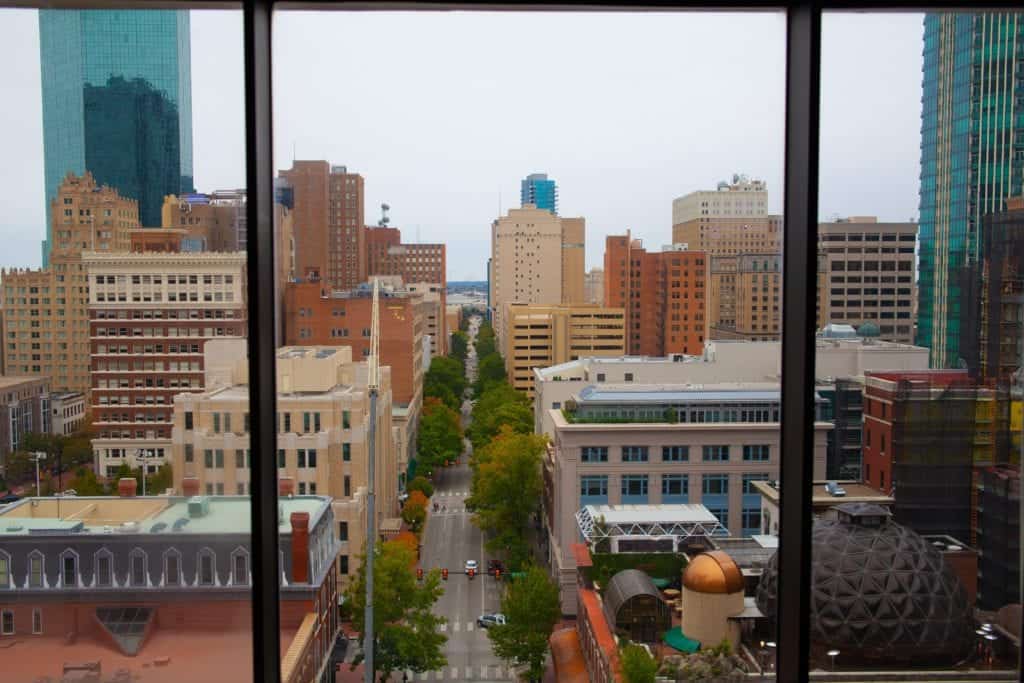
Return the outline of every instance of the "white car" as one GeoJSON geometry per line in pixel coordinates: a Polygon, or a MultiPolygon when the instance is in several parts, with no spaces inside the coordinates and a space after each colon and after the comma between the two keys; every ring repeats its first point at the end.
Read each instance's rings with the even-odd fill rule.
{"type": "Polygon", "coordinates": [[[468,574],[471,569],[474,573],[478,573],[478,562],[475,560],[466,560],[465,565],[465,572],[468,574]]]}
{"type": "Polygon", "coordinates": [[[497,625],[504,625],[507,623],[504,615],[500,613],[489,614],[482,614],[477,620],[477,624],[479,627],[486,628],[497,625]]]}

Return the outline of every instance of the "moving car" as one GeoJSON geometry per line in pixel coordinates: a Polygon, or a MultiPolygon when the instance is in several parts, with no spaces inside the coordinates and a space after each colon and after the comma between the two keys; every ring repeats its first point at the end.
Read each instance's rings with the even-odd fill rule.
{"type": "Polygon", "coordinates": [[[504,615],[500,613],[486,613],[477,618],[477,625],[482,628],[488,628],[497,625],[506,625],[506,619],[504,615]]]}
{"type": "Polygon", "coordinates": [[[496,571],[504,572],[505,568],[502,561],[498,559],[492,559],[488,561],[488,574],[494,575],[496,571]]]}
{"type": "Polygon", "coordinates": [[[478,562],[475,560],[466,560],[465,565],[465,570],[467,574],[471,570],[478,574],[478,562]]]}

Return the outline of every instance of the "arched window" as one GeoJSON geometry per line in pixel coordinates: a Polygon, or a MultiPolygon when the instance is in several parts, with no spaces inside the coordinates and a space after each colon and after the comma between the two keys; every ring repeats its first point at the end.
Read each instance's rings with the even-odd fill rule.
{"type": "Polygon", "coordinates": [[[249,584],[249,554],[244,548],[238,547],[233,551],[231,557],[232,565],[232,584],[236,586],[249,584]]]}
{"type": "Polygon", "coordinates": [[[94,555],[94,580],[93,585],[96,587],[111,587],[113,584],[113,555],[111,551],[106,548],[102,548],[94,555]]]}
{"type": "Polygon", "coordinates": [[[32,588],[42,588],[44,584],[45,558],[42,552],[38,550],[32,550],[28,556],[28,572],[27,587],[32,588]]]}
{"type": "Polygon", "coordinates": [[[181,585],[181,554],[178,550],[171,548],[164,552],[163,560],[164,568],[164,585],[169,586],[177,586],[181,585]]]}
{"type": "Polygon", "coordinates": [[[216,582],[216,572],[215,553],[209,548],[203,548],[198,552],[197,571],[197,577],[196,584],[202,586],[213,586],[216,582]]]}
{"type": "Polygon", "coordinates": [[[6,551],[0,550],[0,589],[8,589],[12,587],[11,570],[11,560],[10,556],[6,551]]]}
{"type": "Polygon", "coordinates": [[[79,556],[77,552],[69,548],[64,550],[61,554],[60,559],[60,585],[65,588],[72,588],[77,587],[78,583],[79,560],[79,556]]]}
{"type": "Polygon", "coordinates": [[[129,555],[129,581],[130,585],[138,587],[145,587],[147,584],[147,569],[148,559],[146,553],[142,549],[137,547],[132,550],[129,555]]]}

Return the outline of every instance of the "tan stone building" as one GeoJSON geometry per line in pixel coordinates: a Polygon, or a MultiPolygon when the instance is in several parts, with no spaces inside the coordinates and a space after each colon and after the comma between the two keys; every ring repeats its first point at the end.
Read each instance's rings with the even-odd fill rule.
{"type": "Polygon", "coordinates": [[[744,254],[736,256],[711,256],[710,296],[708,310],[710,338],[715,339],[734,339],[758,341],[771,341],[779,338],[781,327],[781,317],[782,259],[781,254],[744,254]]]}
{"type": "Polygon", "coordinates": [[[83,252],[127,252],[130,247],[130,231],[139,227],[137,201],[121,197],[115,189],[97,184],[90,173],[80,176],[66,175],[51,205],[53,242],[50,255],[50,267],[40,270],[9,270],[0,275],[4,303],[3,328],[5,371],[10,374],[50,376],[53,390],[88,393],[89,387],[89,369],[88,283],[82,259],[83,252]]]}
{"type": "Polygon", "coordinates": [[[211,339],[246,336],[246,258],[244,253],[176,253],[84,254],[82,260],[87,272],[91,377],[91,413],[95,437],[92,441],[98,475],[111,476],[122,463],[137,467],[143,458],[151,472],[170,459],[173,397],[180,392],[198,392],[204,389],[204,345],[211,339]]]}
{"type": "Polygon", "coordinates": [[[513,387],[532,397],[534,386],[533,368],[548,367],[583,357],[600,356],[622,356],[625,352],[625,313],[623,309],[584,304],[574,305],[509,304],[506,309],[508,332],[506,345],[503,350],[508,378],[513,387]]]}
{"type": "Polygon", "coordinates": [[[167,195],[161,209],[161,225],[168,228],[184,229],[186,233],[183,239],[183,251],[245,251],[247,239],[246,190],[215,191],[211,194],[167,195]]]}
{"type": "Polygon", "coordinates": [[[673,243],[684,243],[692,250],[706,251],[711,255],[736,255],[744,253],[781,253],[781,219],[767,213],[767,188],[763,180],[749,180],[744,176],[734,175],[731,183],[722,181],[714,191],[697,191],[675,199],[672,206],[673,222],[673,243]]]}
{"type": "Polygon", "coordinates": [[[551,305],[583,301],[585,223],[583,218],[561,218],[548,211],[536,208],[533,204],[526,204],[519,208],[514,208],[492,223],[492,252],[490,268],[490,297],[498,348],[505,348],[505,308],[510,303],[551,305]]]}
{"type": "Polygon", "coordinates": [[[446,303],[446,293],[442,285],[436,283],[422,282],[414,282],[403,285],[407,291],[422,295],[424,316],[423,317],[423,335],[430,335],[431,356],[443,356],[448,354],[449,331],[447,326],[446,303]]]}
{"type": "Polygon", "coordinates": [[[917,295],[915,272],[915,251],[918,227],[916,223],[878,223],[876,216],[842,218],[835,222],[819,224],[819,248],[826,281],[819,285],[820,298],[819,327],[830,322],[848,324],[857,328],[866,323],[877,325],[880,339],[913,344],[916,321],[915,303],[917,295]]]}
{"type": "MultiPolygon", "coordinates": [[[[251,457],[262,457],[277,464],[279,477],[292,480],[298,495],[330,495],[343,556],[352,558],[341,562],[355,568],[363,545],[366,514],[369,400],[366,362],[353,362],[350,348],[321,346],[290,346],[277,351],[278,452],[260,454],[250,450],[248,426],[249,398],[245,340],[218,340],[206,344],[206,391],[175,396],[172,434],[175,490],[181,491],[183,477],[197,477],[201,492],[210,495],[248,494],[251,457]]],[[[383,366],[376,424],[376,510],[378,523],[397,516],[398,471],[391,431],[391,399],[390,368],[383,366]]]]}
{"type": "Polygon", "coordinates": [[[604,270],[600,268],[593,268],[586,273],[584,279],[584,298],[586,303],[604,305],[604,270]]]}

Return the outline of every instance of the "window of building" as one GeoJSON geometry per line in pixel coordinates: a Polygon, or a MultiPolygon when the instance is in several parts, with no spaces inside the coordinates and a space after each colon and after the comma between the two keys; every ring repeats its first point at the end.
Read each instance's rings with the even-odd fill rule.
{"type": "Polygon", "coordinates": [[[32,551],[28,557],[29,562],[28,565],[29,570],[28,585],[31,588],[43,588],[44,566],[44,558],[41,552],[37,551],[32,551]]]}
{"type": "Polygon", "coordinates": [[[249,583],[248,553],[242,549],[236,549],[232,555],[232,583],[237,586],[250,584],[249,583]]]}
{"type": "Polygon", "coordinates": [[[678,445],[674,446],[662,446],[662,460],[665,462],[684,462],[689,460],[689,446],[685,445],[678,445]]]}
{"type": "Polygon", "coordinates": [[[581,462],[587,463],[602,462],[608,462],[608,446],[583,446],[581,449],[581,462]]]}
{"type": "Polygon", "coordinates": [[[728,494],[728,474],[705,474],[702,478],[703,494],[708,495],[724,495],[728,494]]]}
{"type": "Polygon", "coordinates": [[[753,487],[753,482],[758,481],[766,481],[770,478],[768,473],[743,473],[743,487],[742,491],[744,495],[758,495],[757,489],[753,487]]]}
{"type": "Polygon", "coordinates": [[[688,496],[688,475],[682,474],[661,474],[662,490],[662,503],[685,503],[688,496]]]}
{"type": "Polygon", "coordinates": [[[10,557],[5,551],[0,551],[0,588],[9,588],[11,584],[11,562],[10,557]]]}
{"type": "Polygon", "coordinates": [[[770,446],[766,444],[757,444],[753,445],[743,445],[743,457],[744,461],[768,461],[770,458],[770,446]]]}
{"type": "Polygon", "coordinates": [[[644,446],[623,446],[622,449],[621,456],[622,462],[647,462],[649,453],[648,447],[644,446]]]}
{"type": "Polygon", "coordinates": [[[351,429],[351,411],[347,410],[342,410],[342,429],[351,429]]]}
{"type": "Polygon", "coordinates": [[[66,588],[77,587],[77,582],[78,572],[77,568],[78,564],[78,556],[72,551],[68,550],[63,553],[61,559],[61,578],[62,586],[66,588]]]}
{"type": "Polygon", "coordinates": [[[349,571],[349,555],[340,555],[339,558],[339,570],[342,575],[348,575],[349,571]]]}
{"type": "Polygon", "coordinates": [[[132,550],[129,557],[130,563],[130,577],[131,585],[138,587],[144,587],[147,585],[146,574],[146,556],[145,552],[137,548],[132,550]]]}
{"type": "Polygon", "coordinates": [[[648,475],[630,474],[626,474],[621,476],[621,494],[624,502],[636,502],[632,499],[639,498],[646,498],[648,494],[648,475]]]}
{"type": "Polygon", "coordinates": [[[706,445],[702,447],[703,461],[729,461],[729,445],[706,445]]]}
{"type": "Polygon", "coordinates": [[[112,584],[112,554],[105,549],[98,552],[95,561],[95,582],[98,587],[110,587],[112,584]]]}
{"type": "Polygon", "coordinates": [[[14,614],[13,610],[5,609],[0,612],[0,635],[13,635],[15,631],[14,614]]]}
{"type": "Polygon", "coordinates": [[[41,608],[33,608],[32,613],[32,634],[39,635],[43,633],[42,612],[41,608]]]}
{"type": "Polygon", "coordinates": [[[349,531],[348,522],[342,521],[338,523],[338,527],[339,534],[338,538],[340,542],[347,542],[348,540],[349,531]]]}
{"type": "Polygon", "coordinates": [[[605,475],[584,475],[580,477],[580,489],[581,500],[600,498],[603,502],[607,502],[608,488],[608,477],[605,475]]]}
{"type": "Polygon", "coordinates": [[[172,586],[176,586],[180,584],[181,568],[181,559],[180,555],[177,551],[172,549],[166,552],[164,559],[164,577],[165,585],[172,586]]]}
{"type": "Polygon", "coordinates": [[[208,549],[202,549],[198,556],[198,583],[202,586],[212,586],[215,582],[215,557],[213,551],[208,549]]]}
{"type": "Polygon", "coordinates": [[[347,462],[351,460],[351,444],[345,441],[342,445],[342,451],[343,461],[347,462]]]}

